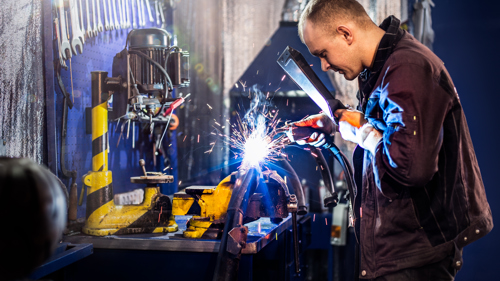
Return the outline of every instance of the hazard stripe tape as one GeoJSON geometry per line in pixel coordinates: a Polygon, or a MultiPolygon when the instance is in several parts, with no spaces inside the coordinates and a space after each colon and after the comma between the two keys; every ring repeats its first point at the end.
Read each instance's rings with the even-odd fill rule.
{"type": "Polygon", "coordinates": [[[92,155],[93,157],[96,156],[101,153],[106,151],[108,147],[108,132],[105,132],[104,134],[98,137],[92,141],[92,155]]]}
{"type": "Polygon", "coordinates": [[[92,213],[100,207],[112,200],[113,200],[113,185],[111,182],[110,184],[103,187],[87,195],[86,214],[86,218],[88,219],[92,213]]]}

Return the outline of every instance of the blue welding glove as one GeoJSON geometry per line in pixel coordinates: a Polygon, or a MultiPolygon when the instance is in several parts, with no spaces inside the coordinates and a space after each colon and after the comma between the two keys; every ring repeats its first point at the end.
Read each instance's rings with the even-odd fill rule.
{"type": "Polygon", "coordinates": [[[292,123],[298,127],[311,127],[319,131],[312,133],[308,139],[304,140],[300,140],[296,141],[297,144],[302,145],[308,144],[317,147],[321,147],[326,143],[327,137],[334,134],[336,127],[332,120],[324,113],[313,115],[299,121],[292,123]]]}

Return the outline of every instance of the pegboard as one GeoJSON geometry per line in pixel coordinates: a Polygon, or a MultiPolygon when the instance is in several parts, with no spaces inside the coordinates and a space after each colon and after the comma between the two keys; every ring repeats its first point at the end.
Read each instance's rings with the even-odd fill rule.
{"type": "MultiPolygon", "coordinates": [[[[78,197],[83,187],[82,176],[92,169],[92,135],[86,133],[86,108],[91,107],[91,71],[108,71],[108,77],[112,77],[112,65],[114,56],[119,52],[124,49],[127,36],[133,27],[125,29],[111,30],[99,32],[95,37],[86,37],[82,52],[72,56],[71,60],[66,60],[67,70],[61,69],[60,74],[66,90],[74,102],[73,108],[68,111],[66,145],[64,164],[67,170],[77,170],[78,197]]],[[[153,155],[153,139],[142,128],[142,124],[130,123],[129,139],[126,138],[128,126],[124,126],[123,137],[118,144],[123,123],[118,124],[110,121],[108,125],[110,151],[108,156],[109,162],[109,169],[113,175],[113,188],[115,194],[128,191],[145,186],[130,183],[130,176],[139,176],[143,174],[142,170],[139,165],[139,159],[145,159],[147,171],[163,171],[165,161],[161,155],[153,155]],[[135,148],[132,147],[132,134],[135,126],[135,148]]],[[[54,72],[53,96],[48,97],[46,101],[53,101],[55,113],[48,111],[48,115],[55,114],[55,126],[47,126],[47,135],[55,135],[55,146],[48,145],[48,154],[57,159],[55,167],[51,167],[61,180],[69,187],[70,179],[64,177],[61,171],[61,133],[63,114],[63,96],[54,72]]],[[[143,0],[128,0],[130,17],[132,16],[132,9],[137,9],[137,3],[151,4],[151,11],[154,21],[150,23],[147,8],[144,9],[145,25],[137,28],[161,27],[172,33],[172,12],[167,1],[157,1],[162,3],[165,20],[158,25],[156,19],[155,1],[143,0]]],[[[162,145],[167,152],[172,167],[163,172],[174,176],[175,183],[161,185],[161,192],[165,194],[171,194],[177,191],[177,147],[175,138],[171,138],[167,132],[163,141],[162,145]]],[[[57,46],[54,33],[51,41],[46,41],[45,52],[53,52],[54,63],[59,63],[57,46]]],[[[50,22],[45,17],[49,17],[53,25],[53,19],[59,18],[58,9],[44,9],[44,23],[50,22]]],[[[86,1],[89,1],[90,10],[92,10],[91,0],[74,0],[75,4],[81,1],[84,27],[87,28],[86,7],[86,1]]],[[[109,1],[113,1],[117,4],[119,0],[94,0],[100,5],[101,19],[104,25],[104,15],[103,2],[107,5],[109,1]]],[[[85,217],[86,194],[82,206],[78,206],[78,218],[85,217]]],[[[65,10],[69,15],[69,10],[65,1],[65,10]]],[[[68,28],[71,31],[71,20],[68,28]]],[[[47,105],[47,111],[52,108],[47,105]]],[[[90,14],[91,22],[94,17],[90,14]]]]}

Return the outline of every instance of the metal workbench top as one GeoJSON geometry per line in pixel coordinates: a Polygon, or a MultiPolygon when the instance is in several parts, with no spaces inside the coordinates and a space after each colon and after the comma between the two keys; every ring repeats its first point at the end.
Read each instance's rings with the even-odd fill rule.
{"type": "MultiPolygon", "coordinates": [[[[213,253],[219,251],[220,244],[220,240],[204,239],[189,239],[182,236],[183,231],[186,229],[186,225],[191,216],[176,216],[175,219],[179,227],[177,232],[163,234],[141,234],[113,235],[102,237],[80,234],[63,237],[64,241],[76,244],[87,243],[92,243],[94,248],[99,249],[115,249],[138,250],[174,251],[189,252],[206,252],[213,253]]],[[[291,215],[278,224],[272,223],[269,218],[261,218],[253,222],[245,224],[249,230],[246,247],[242,252],[244,254],[256,254],[270,242],[275,239],[284,231],[292,225],[291,215]]]]}

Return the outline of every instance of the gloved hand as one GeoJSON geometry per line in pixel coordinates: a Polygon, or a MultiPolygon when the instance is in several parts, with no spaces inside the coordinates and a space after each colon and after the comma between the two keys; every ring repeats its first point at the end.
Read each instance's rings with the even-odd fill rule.
{"type": "Polygon", "coordinates": [[[325,135],[332,135],[335,131],[335,125],[331,119],[324,113],[314,115],[310,116],[304,119],[293,123],[293,125],[300,127],[311,127],[321,132],[316,132],[311,135],[308,140],[300,140],[296,143],[300,145],[308,144],[317,147],[324,145],[326,141],[325,135]]]}
{"type": "Polygon", "coordinates": [[[339,131],[343,139],[349,141],[359,144],[363,148],[369,150],[373,154],[375,154],[375,150],[378,143],[382,138],[382,133],[374,128],[371,124],[365,123],[361,128],[357,128],[353,126],[347,121],[339,121],[339,131]]]}

